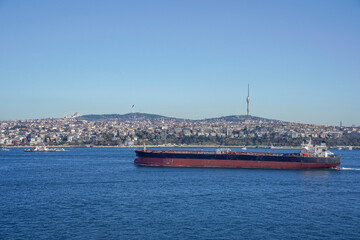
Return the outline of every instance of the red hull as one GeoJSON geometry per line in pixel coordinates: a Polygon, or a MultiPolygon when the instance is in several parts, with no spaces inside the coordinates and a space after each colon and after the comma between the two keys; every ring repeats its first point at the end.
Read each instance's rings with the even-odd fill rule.
{"type": "Polygon", "coordinates": [[[176,167],[212,167],[235,168],[259,168],[282,169],[298,169],[321,168],[333,168],[337,166],[337,164],[325,163],[314,163],[292,162],[287,162],[265,161],[257,161],[235,160],[225,160],[203,159],[192,159],[170,158],[147,158],[139,157],[133,162],[137,165],[146,166],[153,166],[176,167]]]}

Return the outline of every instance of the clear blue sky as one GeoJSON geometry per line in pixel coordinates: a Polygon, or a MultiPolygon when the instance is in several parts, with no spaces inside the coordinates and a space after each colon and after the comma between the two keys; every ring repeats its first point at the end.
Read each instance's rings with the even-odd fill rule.
{"type": "Polygon", "coordinates": [[[0,0],[0,120],[62,117],[65,113],[97,114],[128,113],[134,103],[136,111],[184,118],[197,119],[246,113],[247,84],[250,83],[251,115],[296,122],[337,125],[341,119],[344,125],[360,125],[360,1],[345,0],[265,1],[203,1],[197,0],[165,1],[139,1],[135,0],[119,1],[64,0],[60,1],[12,0],[0,0]]]}

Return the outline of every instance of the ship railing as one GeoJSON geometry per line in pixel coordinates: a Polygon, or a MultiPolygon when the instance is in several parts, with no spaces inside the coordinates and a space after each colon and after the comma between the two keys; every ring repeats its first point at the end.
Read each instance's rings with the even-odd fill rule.
{"type": "Polygon", "coordinates": [[[286,155],[289,156],[293,155],[295,156],[297,154],[289,154],[289,155],[281,153],[261,152],[240,152],[228,151],[230,152],[223,151],[219,152],[213,151],[206,151],[192,150],[194,151],[188,150],[190,151],[182,150],[145,150],[146,152],[159,153],[172,153],[187,154],[191,153],[196,154],[224,154],[243,155],[253,155],[258,156],[262,155],[271,156],[282,156],[286,155]]]}

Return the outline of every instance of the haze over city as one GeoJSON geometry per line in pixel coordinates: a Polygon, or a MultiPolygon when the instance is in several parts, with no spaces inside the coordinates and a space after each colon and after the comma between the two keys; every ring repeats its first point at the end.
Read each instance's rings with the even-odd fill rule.
{"type": "Polygon", "coordinates": [[[0,4],[0,120],[29,119],[55,117],[63,117],[65,113],[98,114],[126,113],[131,111],[151,113],[180,118],[199,119],[232,115],[246,115],[247,87],[250,83],[250,115],[287,121],[316,124],[339,125],[340,120],[345,125],[360,125],[360,113],[358,105],[360,101],[360,1],[129,1],[14,1],[2,0],[0,4]]]}

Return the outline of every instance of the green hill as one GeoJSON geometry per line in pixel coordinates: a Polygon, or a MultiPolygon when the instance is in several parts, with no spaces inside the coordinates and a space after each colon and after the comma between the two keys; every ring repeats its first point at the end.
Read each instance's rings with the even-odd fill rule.
{"type": "Polygon", "coordinates": [[[200,122],[198,121],[211,123],[222,122],[245,123],[271,123],[275,124],[284,123],[284,121],[264,118],[254,116],[240,115],[233,115],[207,119],[197,120],[184,119],[162,116],[162,115],[143,113],[128,113],[126,114],[98,114],[84,115],[76,118],[79,120],[96,121],[150,121],[154,122],[163,121],[170,121],[168,120],[177,121],[184,121],[184,120],[192,122],[200,122]]]}

